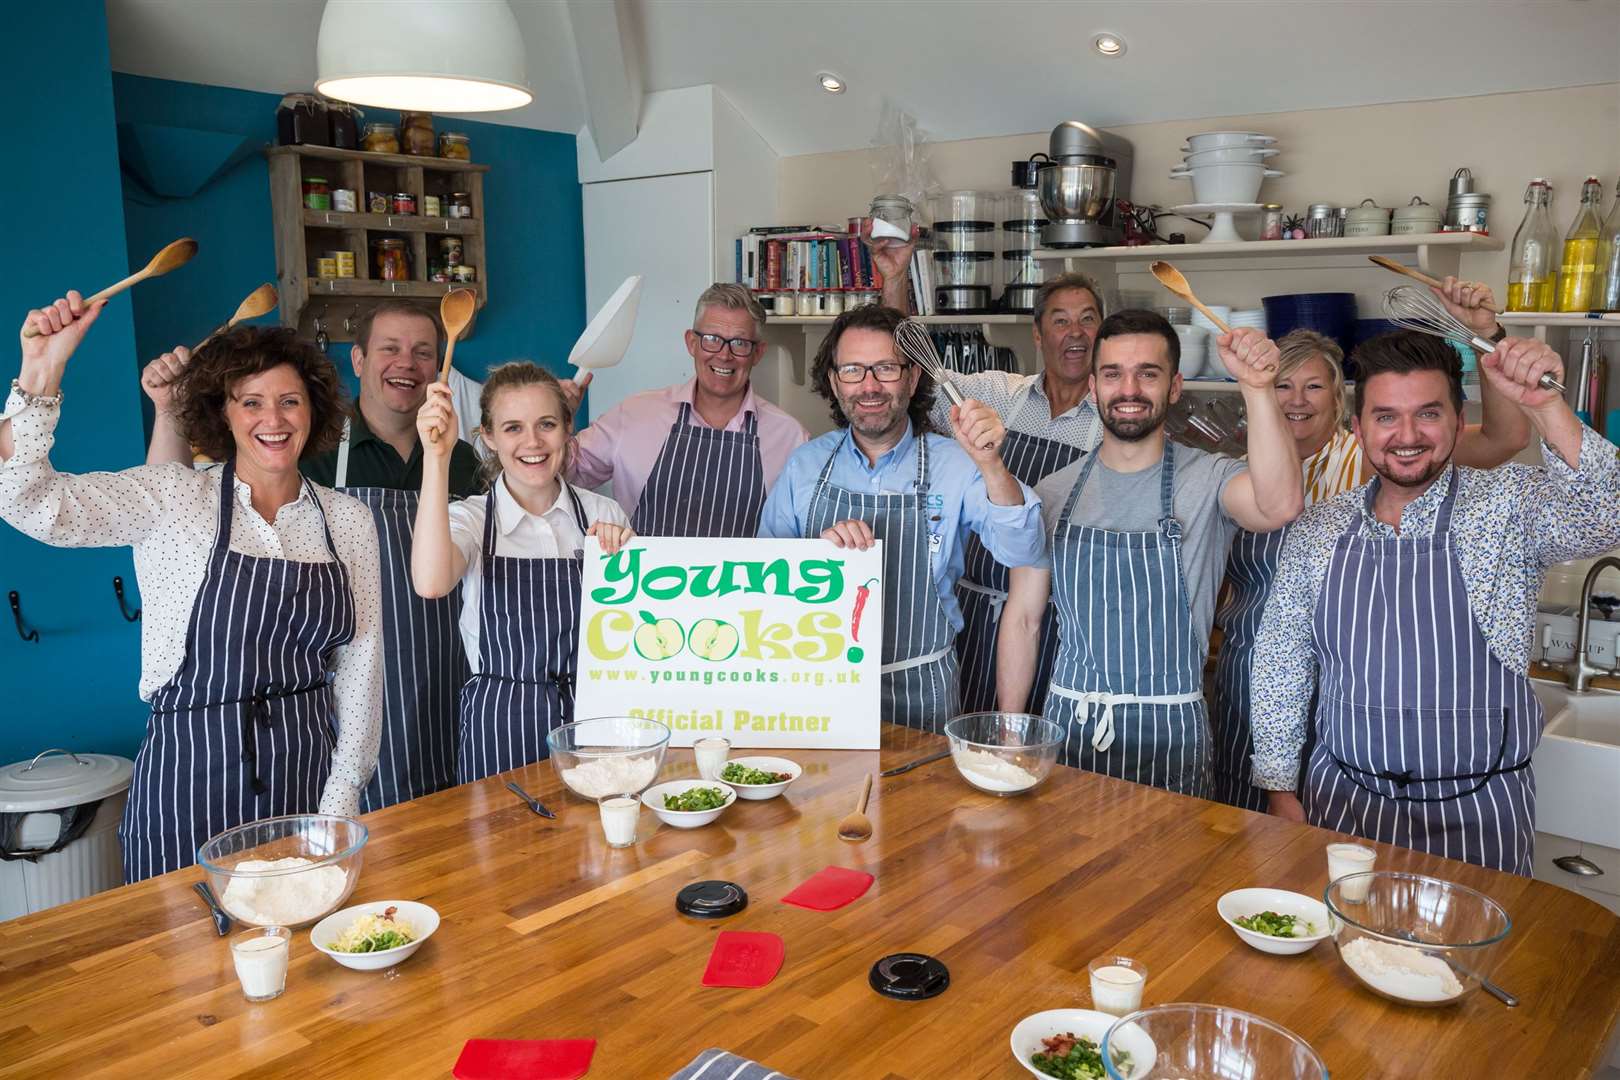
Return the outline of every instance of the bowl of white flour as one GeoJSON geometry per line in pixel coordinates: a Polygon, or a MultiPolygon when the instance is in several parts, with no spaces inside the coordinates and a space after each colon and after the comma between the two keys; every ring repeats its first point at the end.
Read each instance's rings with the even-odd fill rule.
{"type": "Polygon", "coordinates": [[[662,723],[638,717],[598,717],[563,725],[551,731],[547,737],[551,760],[563,785],[576,795],[593,803],[602,796],[618,794],[638,795],[654,783],[662,766],[672,731],[662,723]]]}
{"type": "Polygon", "coordinates": [[[311,924],[341,907],[355,888],[361,868],[361,852],[369,836],[366,826],[352,818],[331,815],[309,814],[267,818],[222,832],[201,845],[198,861],[223,909],[235,920],[246,925],[297,927],[311,924]]]}
{"type": "Polygon", "coordinates": [[[1331,932],[1338,955],[1354,977],[1375,994],[1404,1004],[1434,1008],[1456,1004],[1473,992],[1494,970],[1512,923],[1504,909],[1484,893],[1445,880],[1411,873],[1376,871],[1336,879],[1325,891],[1331,932]],[[1366,899],[1353,902],[1346,897],[1359,894],[1364,886],[1366,899]]]}
{"type": "Polygon", "coordinates": [[[976,789],[995,796],[1012,796],[1032,791],[1044,781],[1053,769],[1064,730],[1057,724],[1035,715],[996,712],[969,713],[954,718],[945,725],[944,732],[950,742],[952,760],[963,779],[976,789]]]}

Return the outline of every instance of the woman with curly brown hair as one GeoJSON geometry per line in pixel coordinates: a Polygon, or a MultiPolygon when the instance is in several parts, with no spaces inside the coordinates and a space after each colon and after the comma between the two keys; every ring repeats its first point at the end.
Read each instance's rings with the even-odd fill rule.
{"type": "Polygon", "coordinates": [[[152,708],[120,830],[126,882],[135,881],[194,864],[199,844],[225,829],[270,816],[317,812],[352,815],[377,756],[382,680],[378,546],[372,516],[363,503],[302,479],[298,461],[336,445],[345,412],[342,392],[328,358],[284,329],[241,327],[220,334],[199,351],[175,388],[179,423],[193,445],[225,465],[205,472],[174,463],[83,475],[59,474],[48,460],[63,396],[59,388],[67,362],[102,308],[69,296],[26,317],[38,336],[22,339],[22,364],[0,419],[0,517],[31,537],[55,546],[131,546],[143,598],[141,696],[152,708]]]}

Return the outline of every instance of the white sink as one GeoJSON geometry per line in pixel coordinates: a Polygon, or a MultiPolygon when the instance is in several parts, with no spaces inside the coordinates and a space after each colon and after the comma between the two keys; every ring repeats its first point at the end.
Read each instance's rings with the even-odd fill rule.
{"type": "Polygon", "coordinates": [[[1533,759],[1537,786],[1537,831],[1620,849],[1620,692],[1593,689],[1576,695],[1562,685],[1532,679],[1532,686],[1547,713],[1546,731],[1533,759]]]}

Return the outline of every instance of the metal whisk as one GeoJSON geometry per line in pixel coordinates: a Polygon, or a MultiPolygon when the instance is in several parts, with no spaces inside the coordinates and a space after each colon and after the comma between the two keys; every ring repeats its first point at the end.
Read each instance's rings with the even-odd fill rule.
{"type": "MultiPolygon", "coordinates": [[[[1427,290],[1405,285],[1390,288],[1384,296],[1384,310],[1390,321],[1403,328],[1451,340],[1464,341],[1483,356],[1496,350],[1496,344],[1477,335],[1447,310],[1440,300],[1427,290]]],[[[1565,386],[1550,374],[1542,374],[1539,385],[1544,389],[1565,393],[1565,386]]]]}
{"type": "Polygon", "coordinates": [[[932,336],[925,326],[913,319],[901,320],[894,334],[897,347],[906,359],[923,369],[935,383],[939,385],[954,405],[961,407],[966,399],[948,378],[945,367],[936,350],[932,336]]]}

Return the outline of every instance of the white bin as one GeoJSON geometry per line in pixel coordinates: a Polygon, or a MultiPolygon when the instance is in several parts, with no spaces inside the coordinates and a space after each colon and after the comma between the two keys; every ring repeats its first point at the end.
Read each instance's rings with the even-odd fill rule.
{"type": "Polygon", "coordinates": [[[118,756],[47,750],[30,761],[0,768],[0,814],[12,815],[11,852],[48,851],[62,835],[63,819],[56,811],[100,801],[86,831],[59,850],[32,860],[22,858],[0,859],[0,920],[7,920],[65,903],[123,884],[121,854],[117,833],[132,776],[133,762],[118,756]]]}

